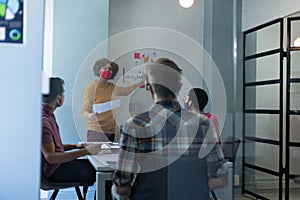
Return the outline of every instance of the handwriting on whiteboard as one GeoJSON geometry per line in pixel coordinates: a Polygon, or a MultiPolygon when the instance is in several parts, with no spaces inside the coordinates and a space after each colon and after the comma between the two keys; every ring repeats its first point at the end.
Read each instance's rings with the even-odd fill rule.
{"type": "Polygon", "coordinates": [[[145,73],[143,71],[139,71],[134,74],[129,73],[125,74],[125,78],[126,80],[130,79],[136,82],[138,80],[142,78],[145,73]]]}

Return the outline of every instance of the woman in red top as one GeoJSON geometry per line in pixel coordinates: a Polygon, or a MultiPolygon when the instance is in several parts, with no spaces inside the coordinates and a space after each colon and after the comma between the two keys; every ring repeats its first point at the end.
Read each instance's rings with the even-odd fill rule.
{"type": "Polygon", "coordinates": [[[185,102],[187,105],[187,107],[190,111],[202,114],[206,116],[213,124],[215,128],[217,135],[218,139],[218,143],[221,144],[220,135],[219,124],[216,116],[208,112],[205,112],[204,109],[209,101],[207,93],[203,89],[199,88],[192,88],[188,93],[187,97],[185,98],[185,102]]]}

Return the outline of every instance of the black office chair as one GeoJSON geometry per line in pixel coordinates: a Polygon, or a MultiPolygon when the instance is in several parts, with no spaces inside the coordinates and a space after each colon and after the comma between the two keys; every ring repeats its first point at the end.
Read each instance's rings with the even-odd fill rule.
{"type": "MultiPolygon", "coordinates": [[[[228,161],[234,163],[235,161],[236,155],[239,147],[240,141],[241,143],[241,138],[230,136],[228,136],[222,144],[222,146],[221,147],[224,155],[225,161],[228,161]]],[[[217,198],[213,190],[212,189],[211,194],[214,200],[217,200],[217,198]]]]}
{"type": "Polygon", "coordinates": [[[90,184],[79,182],[75,182],[57,183],[48,181],[46,178],[42,177],[41,184],[41,189],[46,190],[54,190],[49,200],[55,200],[58,193],[60,189],[64,189],[68,188],[75,187],[76,192],[78,199],[79,200],[86,200],[86,196],[88,189],[89,186],[92,186],[92,183],[90,184]],[[82,195],[79,187],[82,186],[83,186],[83,195],[82,195]]]}
{"type": "Polygon", "coordinates": [[[241,143],[241,138],[230,136],[228,136],[222,144],[222,148],[225,160],[227,160],[233,163],[235,162],[236,155],[239,147],[240,141],[241,143]]]}

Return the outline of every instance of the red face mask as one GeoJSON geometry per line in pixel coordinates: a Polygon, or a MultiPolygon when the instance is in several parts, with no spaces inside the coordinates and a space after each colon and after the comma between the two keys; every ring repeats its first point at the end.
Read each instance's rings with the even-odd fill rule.
{"type": "Polygon", "coordinates": [[[108,70],[100,72],[101,79],[102,78],[107,80],[111,78],[112,78],[112,72],[108,70]]]}

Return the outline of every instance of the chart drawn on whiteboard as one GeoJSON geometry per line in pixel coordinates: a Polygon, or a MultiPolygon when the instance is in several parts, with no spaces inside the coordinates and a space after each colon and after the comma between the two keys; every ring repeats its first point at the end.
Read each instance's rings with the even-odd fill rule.
{"type": "Polygon", "coordinates": [[[156,53],[155,51],[143,50],[139,50],[141,51],[137,51],[133,52],[133,57],[134,66],[126,67],[123,68],[123,83],[125,86],[129,86],[139,81],[143,76],[146,72],[146,67],[147,63],[155,62],[154,61],[154,60],[156,57],[156,53]]]}

